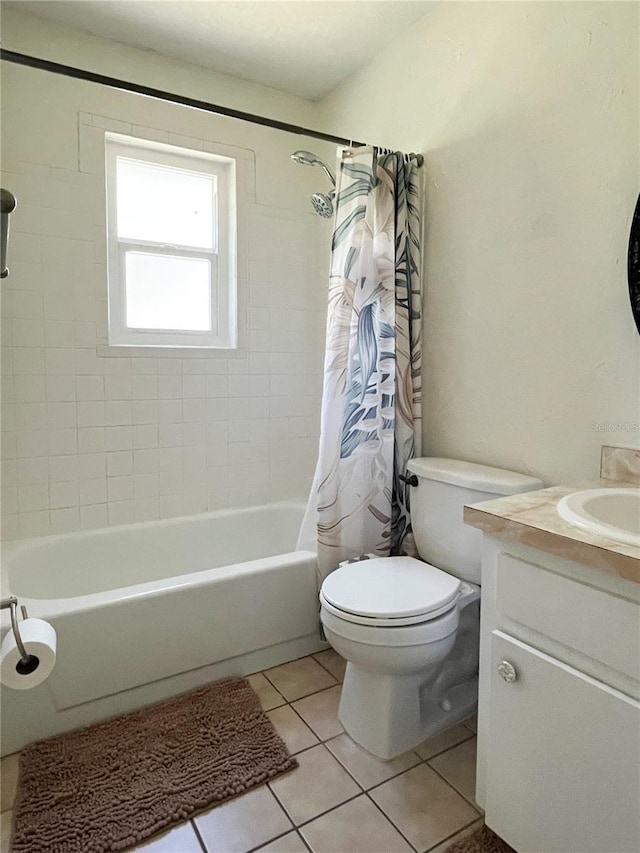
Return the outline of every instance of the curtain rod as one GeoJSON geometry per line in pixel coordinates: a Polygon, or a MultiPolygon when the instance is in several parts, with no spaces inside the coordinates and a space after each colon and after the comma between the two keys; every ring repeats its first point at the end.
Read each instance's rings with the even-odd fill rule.
{"type": "Polygon", "coordinates": [[[363,143],[324,133],[288,123],[181,95],[92,72],[2,48],[0,52],[0,59],[20,65],[35,68],[101,85],[182,105],[223,116],[243,120],[256,124],[341,145],[350,145],[363,146],[363,143]]]}

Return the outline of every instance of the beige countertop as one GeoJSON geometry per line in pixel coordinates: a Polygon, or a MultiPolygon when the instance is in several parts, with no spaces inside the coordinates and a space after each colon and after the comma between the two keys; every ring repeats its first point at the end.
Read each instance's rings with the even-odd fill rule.
{"type": "MultiPolygon", "coordinates": [[[[580,529],[564,521],[557,513],[556,506],[560,498],[586,487],[555,487],[524,493],[466,506],[464,510],[464,522],[497,537],[542,550],[571,561],[582,563],[612,574],[640,583],[640,548],[624,544],[580,529]]],[[[629,484],[609,480],[601,482],[600,487],[634,487],[629,484]]]]}

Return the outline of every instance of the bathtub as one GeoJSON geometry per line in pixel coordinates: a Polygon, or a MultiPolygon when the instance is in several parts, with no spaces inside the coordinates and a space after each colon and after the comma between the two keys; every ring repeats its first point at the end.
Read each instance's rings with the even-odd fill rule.
{"type": "MultiPolygon", "coordinates": [[[[196,516],[59,535],[6,544],[3,548],[3,595],[15,594],[30,616],[44,618],[56,628],[58,643],[56,668],[44,684],[26,692],[2,688],[3,728],[3,754],[22,747],[25,743],[153,702],[228,675],[248,674],[327,647],[319,640],[315,553],[294,550],[304,506],[288,502],[255,508],[215,512],[196,516]]],[[[5,612],[2,627],[7,628],[5,612]]]]}

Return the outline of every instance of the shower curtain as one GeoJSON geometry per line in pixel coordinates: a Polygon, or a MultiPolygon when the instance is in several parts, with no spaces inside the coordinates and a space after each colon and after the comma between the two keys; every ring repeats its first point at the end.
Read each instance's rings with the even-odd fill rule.
{"type": "Polygon", "coordinates": [[[421,341],[420,202],[416,159],[370,147],[343,150],[339,163],[336,192],[336,211],[332,246],[320,447],[312,500],[317,502],[317,539],[320,582],[342,561],[368,553],[384,556],[415,552],[409,513],[410,487],[402,480],[409,458],[420,452],[421,414],[421,341]]]}

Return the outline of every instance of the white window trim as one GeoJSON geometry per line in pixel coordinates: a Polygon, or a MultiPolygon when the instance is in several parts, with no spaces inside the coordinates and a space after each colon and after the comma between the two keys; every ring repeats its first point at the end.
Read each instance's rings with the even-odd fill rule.
{"type": "Polygon", "coordinates": [[[106,132],[107,247],[108,281],[108,345],[114,347],[235,349],[237,345],[237,222],[236,199],[236,162],[234,158],[106,132]],[[195,172],[214,174],[217,178],[217,245],[211,250],[118,239],[117,224],[116,159],[118,155],[195,172]],[[127,328],[125,321],[125,283],[124,266],[126,248],[171,255],[206,257],[212,264],[211,331],[180,331],[127,328]]]}

